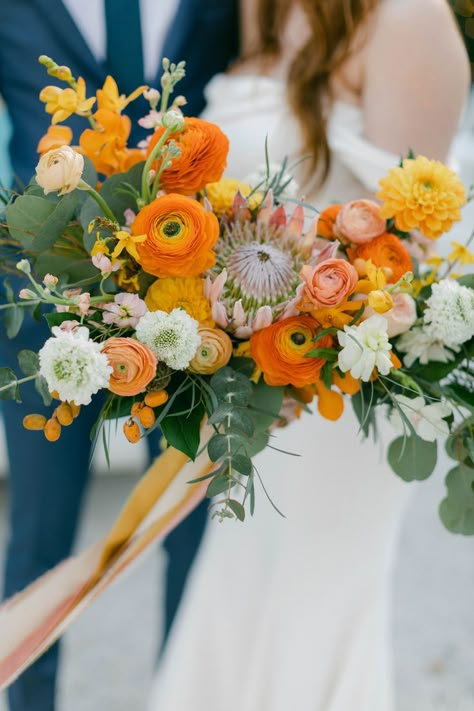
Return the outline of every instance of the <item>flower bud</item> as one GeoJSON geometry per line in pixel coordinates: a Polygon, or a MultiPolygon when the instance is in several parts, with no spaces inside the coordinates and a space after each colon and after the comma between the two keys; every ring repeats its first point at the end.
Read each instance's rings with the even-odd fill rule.
{"type": "Polygon", "coordinates": [[[49,273],[44,276],[43,281],[43,285],[44,283],[45,287],[52,288],[54,289],[58,283],[58,277],[57,277],[49,273]]]}
{"type": "Polygon", "coordinates": [[[146,90],[143,95],[146,101],[148,101],[152,109],[156,109],[158,103],[160,99],[160,93],[157,89],[151,88],[146,90]]]}
{"type": "Polygon", "coordinates": [[[25,300],[38,300],[38,295],[30,289],[24,288],[20,290],[19,294],[19,298],[25,300]]]}
{"type": "Polygon", "coordinates": [[[171,109],[164,114],[162,118],[162,125],[166,128],[170,129],[171,131],[176,132],[183,130],[184,126],[184,118],[182,114],[176,110],[171,109]]]}
{"type": "Polygon", "coordinates": [[[68,146],[64,146],[49,151],[42,156],[36,168],[36,181],[43,189],[46,194],[53,192],[57,192],[60,196],[73,191],[78,185],[81,179],[84,167],[84,159],[82,155],[78,153],[68,146]]]}
{"type": "Polygon", "coordinates": [[[393,308],[393,300],[391,296],[387,291],[381,290],[374,290],[369,293],[368,298],[368,302],[370,307],[376,312],[381,314],[385,313],[393,308]]]}
{"type": "Polygon", "coordinates": [[[30,274],[31,272],[31,268],[30,264],[27,259],[21,259],[16,265],[17,269],[25,274],[30,274]]]}

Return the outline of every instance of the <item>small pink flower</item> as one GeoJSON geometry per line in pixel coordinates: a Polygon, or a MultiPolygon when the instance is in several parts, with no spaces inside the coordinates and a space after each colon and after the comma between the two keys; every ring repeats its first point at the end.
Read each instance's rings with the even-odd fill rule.
{"type": "Polygon", "coordinates": [[[127,227],[131,227],[132,224],[136,218],[136,214],[131,208],[127,208],[124,212],[125,224],[127,227]]]}
{"type": "Polygon", "coordinates": [[[120,327],[128,327],[135,328],[142,316],[148,311],[145,302],[136,294],[132,294],[123,292],[116,295],[113,303],[107,303],[104,307],[103,322],[107,324],[114,324],[120,327]]]}
{"type": "Polygon", "coordinates": [[[161,126],[162,113],[152,109],[147,115],[143,117],[138,120],[138,124],[143,128],[148,129],[154,129],[159,126],[161,126]]]}
{"type": "Polygon", "coordinates": [[[120,263],[116,261],[113,265],[111,261],[104,253],[99,253],[92,257],[92,262],[95,267],[100,270],[103,275],[107,275],[120,269],[120,263]]]}
{"type": "Polygon", "coordinates": [[[39,297],[33,291],[27,288],[22,288],[24,289],[21,289],[18,295],[20,299],[29,300],[37,299],[39,297]]]}
{"type": "Polygon", "coordinates": [[[49,273],[44,276],[43,280],[43,284],[48,288],[55,288],[58,283],[58,277],[57,277],[49,273]]]}
{"type": "Polygon", "coordinates": [[[91,297],[90,293],[86,292],[79,296],[77,303],[79,311],[83,315],[87,315],[89,311],[91,297]]]}
{"type": "Polygon", "coordinates": [[[59,327],[60,330],[66,332],[76,332],[79,327],[81,327],[81,323],[75,320],[68,320],[62,322],[59,327]]]}

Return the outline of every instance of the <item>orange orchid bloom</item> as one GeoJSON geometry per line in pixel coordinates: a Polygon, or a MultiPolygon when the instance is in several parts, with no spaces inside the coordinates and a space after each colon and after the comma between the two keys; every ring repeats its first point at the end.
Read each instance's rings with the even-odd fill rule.
{"type": "Polygon", "coordinates": [[[95,129],[85,129],[80,138],[80,146],[83,152],[92,162],[98,172],[108,176],[129,170],[132,166],[144,159],[144,154],[140,149],[127,149],[127,142],[131,128],[131,122],[129,118],[106,109],[100,109],[93,115],[97,125],[95,129]]]}
{"type": "Polygon", "coordinates": [[[65,145],[70,145],[72,140],[73,134],[70,127],[66,126],[50,125],[47,132],[40,140],[37,147],[37,153],[43,154],[50,150],[58,148],[65,145]]]}
{"type": "Polygon", "coordinates": [[[149,87],[145,85],[139,87],[128,96],[128,97],[123,94],[119,94],[118,86],[114,79],[108,74],[102,88],[97,91],[98,110],[104,109],[115,113],[120,114],[127,105],[144,93],[149,87]]]}

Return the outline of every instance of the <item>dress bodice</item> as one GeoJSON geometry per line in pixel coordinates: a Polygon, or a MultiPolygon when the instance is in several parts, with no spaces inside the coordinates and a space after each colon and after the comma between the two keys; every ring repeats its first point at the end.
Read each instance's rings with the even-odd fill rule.
{"type": "MultiPolygon", "coordinates": [[[[257,165],[265,162],[265,142],[267,141],[269,160],[278,164],[287,156],[291,164],[302,157],[300,130],[297,120],[288,106],[284,82],[278,78],[243,74],[225,75],[221,74],[213,78],[206,88],[207,107],[203,117],[217,123],[230,139],[230,151],[226,174],[241,180],[254,171],[257,165]]],[[[332,202],[342,202],[374,194],[378,187],[378,181],[392,167],[398,163],[398,157],[377,147],[364,137],[363,113],[360,107],[344,102],[334,102],[328,121],[328,140],[332,159],[330,172],[323,189],[317,192],[308,187],[305,192],[307,201],[321,207],[332,202]]]]}

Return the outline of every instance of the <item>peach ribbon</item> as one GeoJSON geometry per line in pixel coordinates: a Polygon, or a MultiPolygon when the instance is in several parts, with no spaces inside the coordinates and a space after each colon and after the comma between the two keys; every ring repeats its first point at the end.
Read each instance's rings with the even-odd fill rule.
{"type": "MultiPolygon", "coordinates": [[[[104,539],[94,544],[76,556],[70,557],[0,607],[0,691],[8,686],[49,648],[94,600],[133,564],[152,549],[152,544],[162,541],[195,507],[205,495],[207,481],[191,485],[187,482],[209,472],[212,466],[205,448],[193,463],[186,456],[171,447],[154,462],[135,488],[112,528],[104,539]]],[[[211,429],[204,426],[201,436],[201,449],[210,436],[211,429]]]]}

